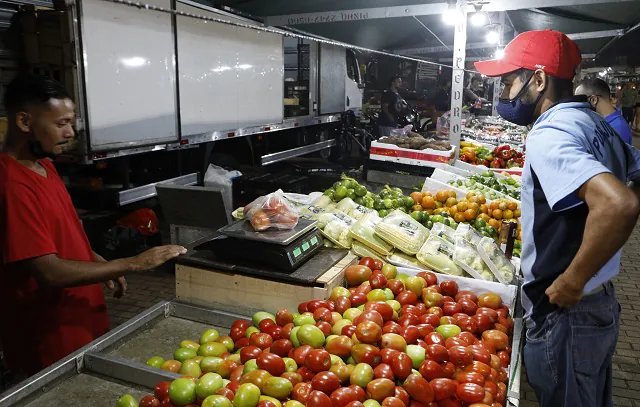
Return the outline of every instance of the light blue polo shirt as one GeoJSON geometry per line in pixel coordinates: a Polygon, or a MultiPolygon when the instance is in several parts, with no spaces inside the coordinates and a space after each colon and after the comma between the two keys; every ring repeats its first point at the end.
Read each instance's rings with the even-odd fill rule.
{"type": "MultiPolygon", "coordinates": [[[[522,292],[522,301],[527,315],[535,321],[556,309],[548,300],[545,291],[561,273],[565,271],[575,256],[581,244],[588,211],[587,205],[576,195],[579,188],[592,177],[602,173],[611,173],[624,182],[640,179],[640,152],[632,146],[627,145],[613,128],[585,102],[570,100],[557,104],[543,114],[536,122],[526,140],[526,157],[522,181],[522,266],[525,279],[522,292]]],[[[586,284],[585,293],[589,293],[618,274],[620,267],[620,251],[586,284]]]]}

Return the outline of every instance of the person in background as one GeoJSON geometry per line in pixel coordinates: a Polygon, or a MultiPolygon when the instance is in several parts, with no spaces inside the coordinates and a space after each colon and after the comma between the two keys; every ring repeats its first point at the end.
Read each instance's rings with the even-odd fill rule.
{"type": "Polygon", "coordinates": [[[583,80],[575,91],[575,95],[583,95],[587,97],[589,102],[596,112],[606,119],[609,124],[613,127],[627,144],[632,144],[632,132],[630,126],[623,117],[621,112],[613,106],[610,96],[611,93],[609,85],[601,79],[597,78],[583,80]]]}
{"type": "Polygon", "coordinates": [[[380,137],[387,137],[391,135],[391,131],[398,128],[398,117],[402,110],[404,100],[399,94],[399,89],[402,89],[403,81],[401,77],[396,75],[391,78],[389,89],[385,91],[382,97],[381,104],[382,111],[378,119],[378,124],[380,135],[380,137]]]}
{"type": "Polygon", "coordinates": [[[469,105],[473,104],[477,102],[487,102],[487,100],[484,96],[484,91],[482,85],[483,83],[482,76],[478,75],[474,75],[471,79],[469,87],[465,87],[463,93],[463,105],[469,105]]]}
{"type": "Polygon", "coordinates": [[[638,94],[636,88],[631,84],[626,84],[622,92],[621,102],[622,112],[624,119],[630,124],[632,124],[634,120],[634,107],[638,98],[638,94]]]}
{"type": "Polygon", "coordinates": [[[9,369],[20,378],[32,375],[49,366],[109,331],[108,315],[101,283],[115,290],[115,297],[123,295],[127,288],[123,275],[151,270],[187,251],[178,245],[157,247],[132,258],[107,261],[93,251],[64,184],[50,159],[64,152],[74,137],[75,106],[70,96],[60,83],[37,75],[20,75],[5,88],[4,105],[8,114],[8,130],[3,150],[0,154],[0,307],[0,334],[4,356],[9,369]]]}
{"type": "Polygon", "coordinates": [[[447,77],[441,81],[440,85],[434,98],[435,109],[440,112],[446,112],[450,110],[451,100],[451,78],[447,77]]]}
{"type": "Polygon", "coordinates": [[[529,382],[535,391],[541,407],[613,407],[612,381],[613,357],[620,326],[620,309],[612,281],[620,269],[621,249],[634,229],[640,212],[639,189],[636,182],[640,180],[640,151],[625,143],[603,117],[593,111],[585,96],[574,96],[572,80],[582,59],[579,47],[564,34],[551,30],[523,32],[507,45],[502,59],[475,63],[477,70],[490,77],[500,77],[504,87],[497,110],[504,119],[519,125],[533,125],[526,140],[527,155],[522,176],[522,269],[525,279],[522,289],[522,305],[525,310],[526,338],[523,354],[529,382]],[[633,189],[627,186],[628,181],[633,182],[633,189]]]}

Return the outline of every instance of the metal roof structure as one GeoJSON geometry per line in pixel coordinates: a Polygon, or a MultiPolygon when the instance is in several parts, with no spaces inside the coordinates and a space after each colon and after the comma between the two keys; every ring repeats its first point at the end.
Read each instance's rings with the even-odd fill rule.
{"type": "MultiPolygon", "coordinates": [[[[214,2],[216,7],[226,6],[261,18],[269,25],[291,27],[325,37],[368,48],[404,53],[411,50],[410,55],[445,61],[451,58],[454,33],[454,27],[443,22],[442,14],[453,1],[448,0],[222,0],[214,2]]],[[[502,44],[506,44],[517,33],[537,29],[550,28],[573,35],[588,62],[597,56],[599,65],[607,64],[640,65],[640,0],[468,0],[470,14],[479,8],[488,18],[487,23],[480,26],[467,25],[467,59],[488,58],[495,53],[496,45],[486,43],[485,38],[488,32],[499,27],[500,21],[504,21],[502,44]]]]}

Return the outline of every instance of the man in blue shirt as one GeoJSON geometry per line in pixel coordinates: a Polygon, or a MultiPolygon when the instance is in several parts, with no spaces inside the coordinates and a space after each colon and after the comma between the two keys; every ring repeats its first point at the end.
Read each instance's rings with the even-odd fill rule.
{"type": "Polygon", "coordinates": [[[504,88],[497,110],[503,118],[519,125],[533,125],[526,141],[527,154],[522,179],[522,268],[525,280],[522,290],[522,302],[526,312],[526,342],[523,354],[529,381],[536,393],[542,407],[589,407],[612,406],[612,361],[618,335],[620,310],[611,281],[619,272],[621,249],[633,230],[640,212],[640,203],[635,191],[626,186],[627,181],[640,181],[640,152],[623,141],[603,117],[594,112],[584,96],[573,96],[572,80],[581,61],[581,52],[575,43],[562,33],[547,30],[522,33],[505,48],[503,59],[476,63],[476,68],[486,76],[500,77],[504,88]]]}
{"type": "Polygon", "coordinates": [[[620,110],[616,109],[611,102],[610,95],[610,87],[606,82],[598,78],[583,80],[576,90],[574,94],[587,96],[589,102],[596,112],[605,118],[605,119],[618,133],[627,144],[632,144],[632,132],[630,126],[624,118],[620,110]]]}

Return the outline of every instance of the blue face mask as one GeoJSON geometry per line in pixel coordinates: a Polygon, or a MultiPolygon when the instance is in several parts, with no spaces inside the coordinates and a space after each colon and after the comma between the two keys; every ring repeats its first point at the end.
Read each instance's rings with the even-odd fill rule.
{"type": "Polygon", "coordinates": [[[506,120],[517,125],[526,126],[532,124],[534,120],[534,113],[536,107],[543,95],[544,91],[540,92],[537,99],[534,103],[526,103],[522,102],[521,97],[526,91],[530,82],[533,77],[533,74],[526,82],[515,98],[511,100],[507,99],[500,99],[497,108],[499,115],[506,120]]]}

